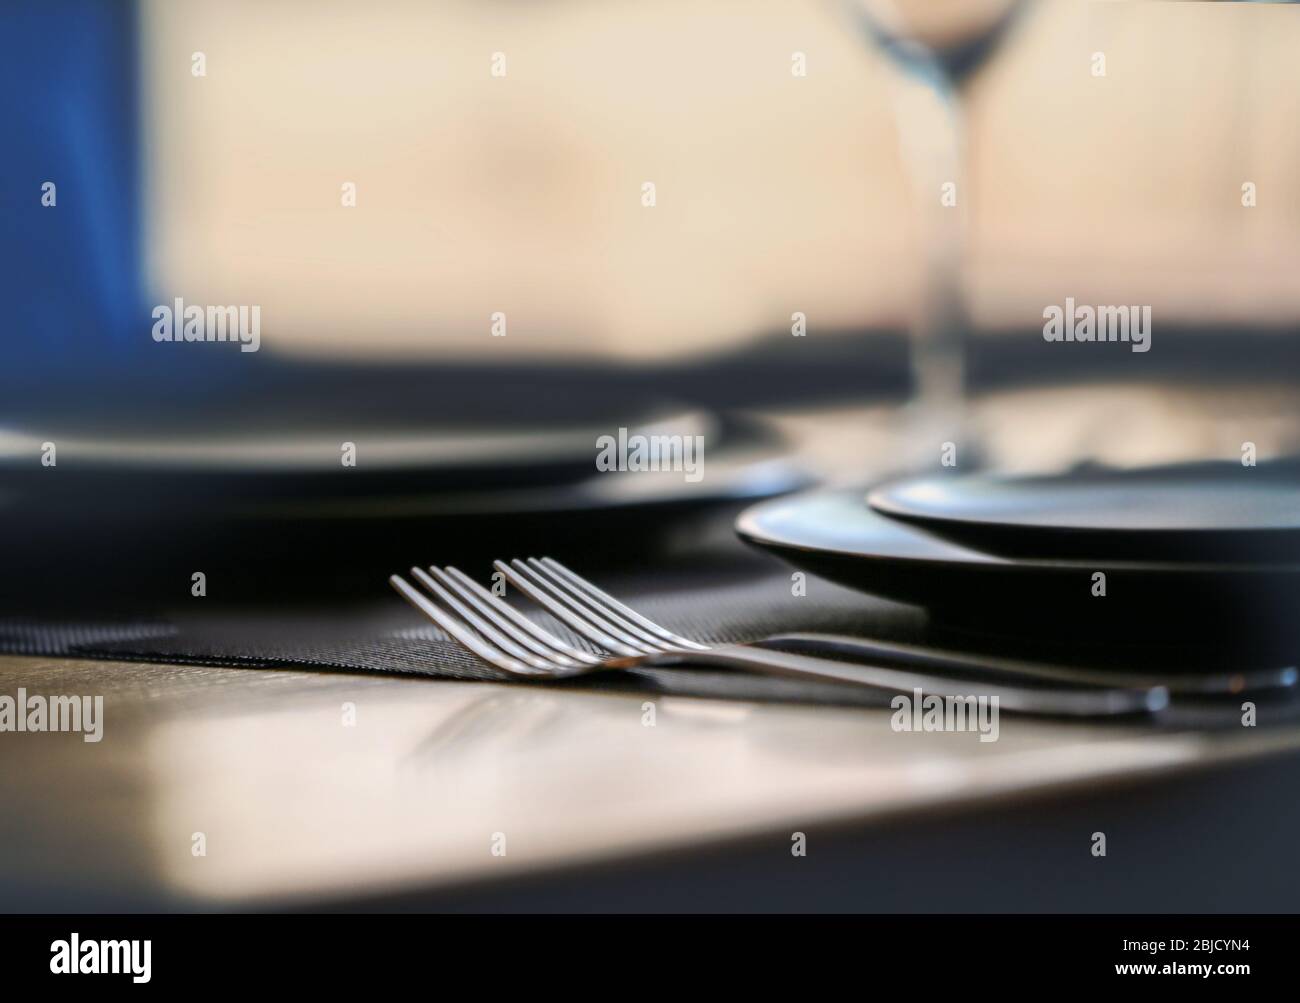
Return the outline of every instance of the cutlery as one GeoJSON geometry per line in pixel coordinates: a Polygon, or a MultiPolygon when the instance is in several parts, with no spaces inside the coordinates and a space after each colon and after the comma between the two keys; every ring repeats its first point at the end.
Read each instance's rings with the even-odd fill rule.
{"type": "Polygon", "coordinates": [[[958,674],[978,674],[992,670],[1023,678],[1083,685],[1116,686],[1135,689],[1158,686],[1172,694],[1205,696],[1294,689],[1300,674],[1295,666],[1273,666],[1221,672],[1191,672],[1182,674],[1117,671],[1026,661],[982,654],[978,655],[919,646],[839,635],[812,633],[790,633],[769,636],[750,643],[817,655],[832,654],[958,674]]]}
{"type": "MultiPolygon", "coordinates": [[[[813,656],[846,656],[860,661],[927,670],[956,678],[986,679],[991,675],[1001,675],[1014,682],[1031,681],[1140,690],[1160,687],[1171,693],[1208,695],[1241,693],[1294,687],[1300,675],[1295,666],[1274,666],[1226,672],[1175,674],[1117,672],[985,655],[976,655],[901,643],[830,634],[790,633],[766,636],[747,644],[794,650],[813,656]]],[[[691,645],[696,644],[645,618],[553,558],[529,559],[528,564],[568,585],[579,597],[593,600],[615,615],[621,614],[668,644],[691,645]]],[[[600,644],[600,639],[589,635],[588,639],[600,644]]],[[[503,573],[510,570],[497,562],[503,573]]]]}
{"type": "Polygon", "coordinates": [[[405,599],[463,647],[511,676],[530,679],[567,679],[599,671],[629,669],[644,666],[702,665],[744,669],[770,675],[858,685],[885,693],[911,695],[916,690],[935,695],[998,696],[1000,708],[1015,712],[1082,717],[1151,713],[1165,707],[1169,696],[1163,687],[1065,686],[1032,679],[1030,685],[995,671],[978,678],[956,678],[904,668],[846,662],[740,644],[705,645],[672,632],[651,621],[552,559],[493,563],[513,586],[579,635],[606,651],[600,655],[575,647],[542,628],[457,569],[429,567],[428,572],[414,566],[409,572],[423,591],[396,574],[388,582],[405,599]]]}

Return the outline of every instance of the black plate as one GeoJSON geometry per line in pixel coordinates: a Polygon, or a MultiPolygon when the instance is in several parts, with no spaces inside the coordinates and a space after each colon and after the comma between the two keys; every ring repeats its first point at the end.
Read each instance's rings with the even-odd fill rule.
{"type": "MultiPolygon", "coordinates": [[[[514,498],[557,495],[563,487],[576,490],[596,473],[597,439],[621,428],[589,422],[562,426],[533,425],[472,428],[311,427],[160,430],[76,428],[0,429],[0,511],[12,526],[36,516],[69,524],[87,522],[171,521],[202,525],[231,518],[264,520],[286,514],[320,511],[332,517],[343,512],[386,518],[394,511],[418,506],[436,512],[443,497],[467,499],[472,509],[521,508],[514,498]],[[57,466],[47,468],[40,463],[46,441],[57,445],[57,466]],[[343,443],[353,443],[355,464],[343,466],[343,443]]],[[[714,450],[732,437],[720,418],[701,410],[664,411],[624,422],[630,433],[703,435],[714,450]]]]}
{"type": "Polygon", "coordinates": [[[1193,464],[1131,470],[1091,469],[1053,476],[938,475],[901,480],[875,488],[866,495],[871,508],[893,518],[909,521],[953,541],[1007,556],[1158,561],[1271,562],[1300,560],[1300,467],[1290,463],[1250,468],[1234,462],[1193,464]]]}
{"type": "MultiPolygon", "coordinates": [[[[43,610],[54,604],[101,610],[110,601],[133,611],[147,603],[188,601],[191,573],[201,569],[228,600],[263,601],[272,598],[373,597],[391,572],[419,561],[481,561],[535,548],[539,539],[555,549],[571,545],[594,557],[638,560],[659,552],[667,540],[704,532],[757,499],[809,486],[811,475],[789,456],[784,440],[766,425],[736,418],[719,418],[705,455],[702,479],[692,481],[682,472],[594,472],[594,437],[582,440],[583,477],[538,484],[442,486],[446,480],[359,479],[350,493],[332,489],[313,496],[296,476],[278,492],[250,490],[251,485],[213,479],[214,492],[150,496],[151,486],[176,482],[132,471],[114,494],[107,479],[84,480],[86,491],[65,484],[63,451],[53,474],[35,464],[24,491],[12,490],[0,467],[0,610],[43,610]]],[[[77,470],[72,451],[66,471],[77,470]]]]}
{"type": "Polygon", "coordinates": [[[1249,643],[1293,632],[1300,563],[1241,563],[1042,559],[1019,559],[980,551],[878,513],[863,503],[861,490],[817,491],[761,503],[741,513],[736,528],[741,538],[828,579],[884,597],[925,606],[939,616],[1018,630],[1080,633],[1120,631],[1130,638],[1227,632],[1249,643]],[[1105,574],[1105,596],[1094,595],[1097,572],[1105,574]]]}

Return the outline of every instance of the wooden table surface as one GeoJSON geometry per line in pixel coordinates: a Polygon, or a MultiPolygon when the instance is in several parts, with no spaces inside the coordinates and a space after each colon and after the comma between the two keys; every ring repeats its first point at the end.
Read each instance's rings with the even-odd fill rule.
{"type": "Polygon", "coordinates": [[[886,710],[759,704],[359,674],[140,664],[0,656],[0,693],[104,695],[103,741],[88,744],[79,734],[0,733],[0,908],[13,910],[310,906],[552,872],[572,865],[638,860],[665,850],[724,846],[742,837],[788,860],[795,831],[813,845],[834,826],[903,819],[934,809],[980,810],[999,799],[1046,793],[1068,798],[1082,786],[1146,778],[1300,747],[1300,728],[1246,728],[1226,735],[1160,733],[1134,725],[1072,724],[1002,715],[999,740],[981,744],[973,733],[895,733],[886,710]],[[206,853],[195,855],[196,833],[202,833],[206,853]]]}

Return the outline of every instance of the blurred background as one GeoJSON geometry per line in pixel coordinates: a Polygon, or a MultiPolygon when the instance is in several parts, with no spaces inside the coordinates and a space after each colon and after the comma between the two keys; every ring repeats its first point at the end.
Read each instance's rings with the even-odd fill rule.
{"type": "MultiPolygon", "coordinates": [[[[0,454],[11,512],[47,521],[61,538],[91,496],[103,510],[179,519],[206,536],[267,485],[283,502],[285,465],[307,475],[337,469],[340,443],[358,443],[362,470],[402,481],[366,481],[366,498],[401,502],[405,516],[430,515],[429,492],[519,486],[515,467],[533,466],[532,486],[573,485],[595,435],[649,422],[708,436],[711,452],[740,478],[673,490],[677,501],[748,497],[819,480],[859,481],[931,455],[945,439],[970,444],[972,461],[1012,468],[1233,456],[1247,438],[1267,457],[1297,449],[1293,386],[1300,369],[1300,62],[1300,18],[1290,4],[849,0],[665,2],[254,2],[53,0],[4,10],[0,97],[13,139],[3,161],[0,285],[11,319],[0,349],[0,454]],[[1150,306],[1153,350],[1045,343],[1042,311],[1064,301],[1150,306]],[[180,298],[187,304],[257,306],[261,349],[153,341],[151,310],[180,298]],[[86,477],[36,480],[42,443],[55,442],[86,477]]],[[[338,479],[297,483],[290,500],[314,506],[357,491],[338,479]]],[[[606,483],[596,499],[529,501],[523,509],[609,508],[606,483]]],[[[499,494],[458,507],[518,511],[499,494]]]]}
{"type": "MultiPolygon", "coordinates": [[[[262,303],[272,349],[287,355],[358,359],[516,356],[651,360],[736,350],[789,327],[791,311],[805,311],[814,333],[901,326],[913,311],[920,283],[916,193],[909,190],[894,115],[900,68],[866,38],[853,3],[801,0],[772,3],[385,3],[382,18],[345,3],[163,3],[141,7],[147,286],[204,301],[262,303]],[[494,311],[511,317],[511,342],[484,340],[494,311]],[[357,183],[357,213],[339,212],[340,182],[357,183]],[[191,78],[189,51],[207,53],[209,78],[191,78]],[[644,181],[657,185],[653,212],[640,204],[644,181]],[[492,53],[503,54],[505,77],[491,76],[492,53]],[[791,72],[794,53],[806,56],[806,77],[791,72]]],[[[970,149],[957,206],[970,216],[962,274],[979,332],[1023,331],[1039,326],[1047,302],[1149,303],[1163,324],[1292,325],[1300,315],[1300,221],[1298,105],[1300,21],[1285,5],[1048,2],[1030,7],[970,82],[965,127],[970,149]],[[1242,212],[1241,183],[1257,185],[1260,211],[1242,212]],[[1106,76],[1091,74],[1093,52],[1106,54],[1106,76]]],[[[917,2],[899,10],[978,31],[1009,4],[917,2]]]]}
{"type": "MultiPolygon", "coordinates": [[[[139,307],[183,295],[197,302],[261,304],[267,350],[277,356],[363,360],[477,358],[643,360],[731,351],[789,328],[791,311],[803,310],[816,334],[901,326],[914,308],[921,257],[893,108],[900,68],[865,37],[854,3],[806,0],[766,4],[423,3],[388,0],[373,12],[346,3],[56,2],[6,13],[14,139],[5,194],[12,220],[5,274],[24,323],[18,340],[33,359],[73,344],[109,363],[117,351],[157,352],[139,333],[139,307]],[[34,195],[47,177],[62,178],[58,234],[34,195]],[[486,341],[492,312],[510,316],[510,341],[486,341]],[[342,183],[356,184],[356,212],[341,211],[342,183]],[[640,204],[644,181],[657,185],[654,212],[640,204]],[[192,53],[206,56],[206,77],[193,76],[192,53]],[[806,77],[792,73],[793,54],[804,54],[806,77]]],[[[995,333],[1039,327],[1043,305],[1061,300],[1148,303],[1165,325],[1291,327],[1300,313],[1294,273],[1300,248],[1297,19],[1288,5],[1047,2],[1031,4],[965,87],[967,156],[959,205],[970,220],[962,271],[976,329],[995,333]],[[1257,185],[1257,212],[1242,211],[1241,183],[1257,185]],[[1106,54],[1105,77],[1092,75],[1093,52],[1106,54]]],[[[968,9],[1008,4],[903,3],[943,27],[968,9]]]]}

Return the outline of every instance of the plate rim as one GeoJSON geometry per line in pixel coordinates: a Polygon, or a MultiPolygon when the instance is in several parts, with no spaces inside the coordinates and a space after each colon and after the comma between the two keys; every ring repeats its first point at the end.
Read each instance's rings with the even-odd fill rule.
{"type": "Polygon", "coordinates": [[[1173,576],[1238,574],[1261,575],[1300,575],[1300,561],[1280,563],[1243,562],[1213,562],[1127,561],[1104,558],[1089,560],[1066,558],[1014,558],[982,551],[968,545],[948,540],[907,520],[896,519],[867,505],[863,488],[821,488],[791,495],[763,500],[743,510],[735,519],[734,530],[744,542],[765,550],[788,550],[854,560],[968,569],[975,568],[1010,573],[1056,573],[1111,570],[1173,576]],[[767,508],[798,503],[803,500],[836,498],[858,498],[857,511],[868,517],[886,520],[902,531],[920,535],[937,545],[954,552],[954,558],[872,553],[778,539],[758,529],[754,522],[767,508]]]}
{"type": "MultiPolygon", "coordinates": [[[[936,480],[936,474],[891,478],[864,491],[864,501],[871,509],[889,518],[911,524],[936,533],[943,527],[951,532],[982,529],[999,534],[1022,533],[1040,535],[1068,536],[1079,539],[1088,537],[1122,539],[1134,538],[1170,540],[1227,535],[1255,538],[1254,542],[1273,536],[1293,537],[1300,543],[1300,522],[1291,526],[1256,526],[1243,528],[1193,527],[1143,529],[1130,527],[1064,526],[1009,522],[958,516],[942,516],[922,514],[900,508],[897,503],[883,494],[898,486],[923,480],[936,480]]],[[[980,475],[964,473],[955,476],[968,478],[980,475]]],[[[1113,470],[1106,473],[1123,474],[1123,470],[1113,470]]],[[[1156,468],[1172,471],[1178,467],[1156,468]]],[[[1064,474],[1046,475],[1061,478],[1064,474]]],[[[1300,496],[1296,507],[1300,511],[1300,496]]]]}

